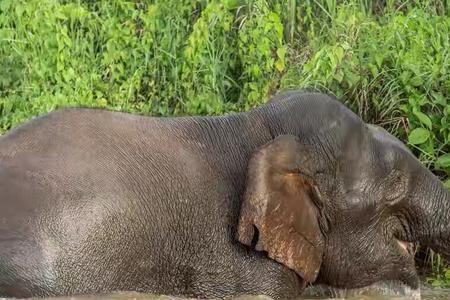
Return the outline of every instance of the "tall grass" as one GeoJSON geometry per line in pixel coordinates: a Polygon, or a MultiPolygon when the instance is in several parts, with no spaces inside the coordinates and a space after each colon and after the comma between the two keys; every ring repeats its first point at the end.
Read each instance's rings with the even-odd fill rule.
{"type": "MultiPolygon", "coordinates": [[[[385,127],[404,141],[425,164],[445,181],[450,172],[450,109],[448,103],[450,92],[450,4],[448,0],[214,0],[123,0],[101,1],[79,0],[1,0],[0,8],[0,134],[37,115],[64,106],[92,106],[154,115],[221,114],[245,110],[264,102],[279,89],[295,87],[316,87],[336,95],[365,120],[385,127]]],[[[445,266],[433,256],[432,263],[437,278],[445,278],[445,266]]]]}

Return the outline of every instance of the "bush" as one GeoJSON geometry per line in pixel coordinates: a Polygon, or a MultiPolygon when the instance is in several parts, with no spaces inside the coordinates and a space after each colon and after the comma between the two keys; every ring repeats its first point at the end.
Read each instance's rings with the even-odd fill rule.
{"type": "MultiPolygon", "coordinates": [[[[447,154],[449,138],[449,109],[447,103],[450,93],[450,41],[448,37],[450,30],[450,18],[445,16],[431,15],[420,9],[413,9],[406,14],[396,13],[388,13],[382,16],[367,16],[359,8],[351,4],[340,6],[332,21],[320,30],[320,35],[312,33],[308,45],[310,49],[306,59],[301,60],[288,70],[288,74],[283,79],[283,86],[313,85],[325,88],[343,100],[368,122],[376,123],[386,127],[409,144],[426,165],[437,170],[449,172],[450,158],[447,154]]],[[[310,32],[316,29],[313,24],[309,27],[310,32]]]]}

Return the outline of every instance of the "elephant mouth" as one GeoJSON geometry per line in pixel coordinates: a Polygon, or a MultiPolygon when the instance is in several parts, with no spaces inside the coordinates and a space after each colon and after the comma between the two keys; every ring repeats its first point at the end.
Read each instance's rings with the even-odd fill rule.
{"type": "Polygon", "coordinates": [[[413,256],[415,255],[415,248],[414,244],[403,240],[396,239],[398,245],[399,245],[401,252],[408,255],[413,256]]]}

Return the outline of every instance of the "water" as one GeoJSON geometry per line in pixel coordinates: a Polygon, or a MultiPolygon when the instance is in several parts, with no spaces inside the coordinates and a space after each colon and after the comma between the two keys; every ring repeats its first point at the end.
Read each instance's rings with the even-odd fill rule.
{"type": "MultiPolygon", "coordinates": [[[[428,287],[423,287],[419,290],[412,290],[404,286],[400,286],[397,284],[385,284],[387,283],[356,290],[332,290],[325,287],[314,287],[307,289],[306,296],[302,296],[299,300],[331,299],[336,300],[342,299],[349,300],[437,300],[446,300],[450,299],[450,289],[432,289],[428,287]]],[[[167,296],[143,294],[132,292],[126,293],[119,293],[100,295],[93,295],[70,297],[64,297],[46,298],[45,300],[134,300],[189,300],[186,298],[173,297],[167,296]]],[[[271,300],[271,298],[264,296],[242,296],[233,300],[271,300]]],[[[42,298],[34,298],[37,300],[43,300],[42,298]]]]}
{"type": "Polygon", "coordinates": [[[432,288],[428,286],[423,286],[417,290],[413,290],[406,285],[395,282],[387,282],[383,283],[378,283],[365,288],[353,290],[342,290],[332,289],[325,287],[313,287],[306,290],[306,294],[300,299],[338,299],[361,300],[441,300],[450,300],[450,289],[442,289],[432,288]]]}

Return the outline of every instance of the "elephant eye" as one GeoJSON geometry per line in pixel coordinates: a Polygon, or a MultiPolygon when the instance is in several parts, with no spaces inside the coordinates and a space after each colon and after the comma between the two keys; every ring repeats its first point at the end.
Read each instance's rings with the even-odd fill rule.
{"type": "Polygon", "coordinates": [[[386,202],[390,205],[394,205],[403,199],[404,199],[407,193],[407,178],[401,170],[394,169],[390,173],[385,179],[383,183],[384,187],[383,195],[386,202]]]}

